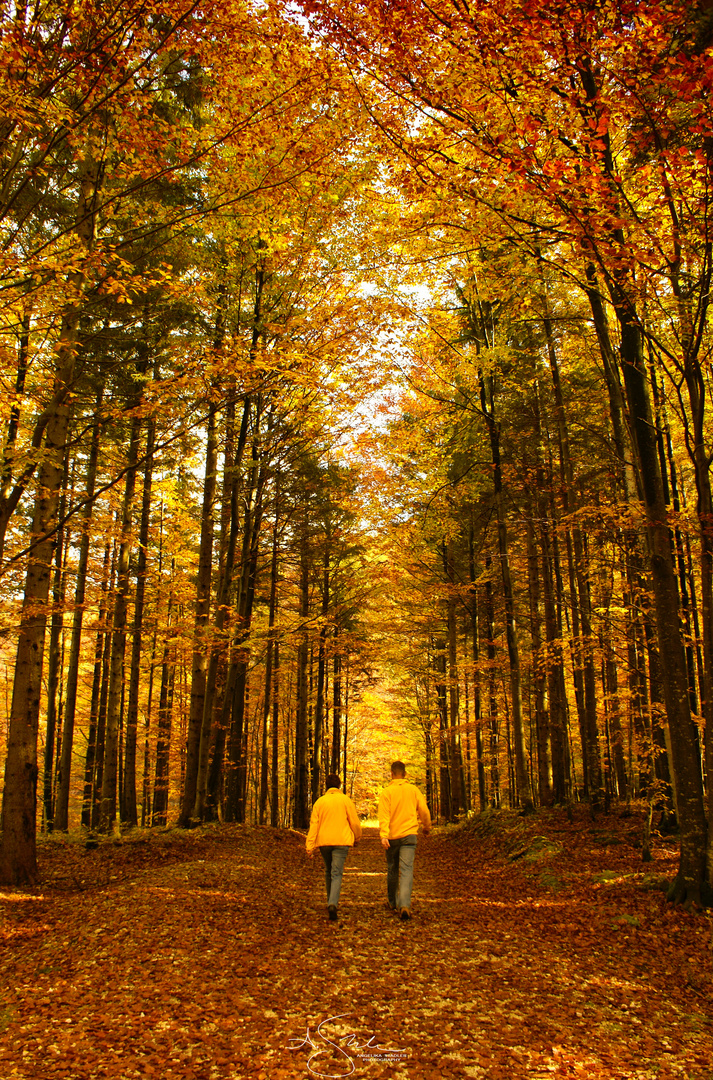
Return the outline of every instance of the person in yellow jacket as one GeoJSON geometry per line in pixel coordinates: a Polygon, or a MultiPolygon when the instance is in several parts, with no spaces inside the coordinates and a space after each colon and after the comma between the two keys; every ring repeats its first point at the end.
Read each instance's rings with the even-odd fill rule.
{"type": "Polygon", "coordinates": [[[339,902],[343,870],[349,847],[360,842],[362,830],[353,801],[340,791],[340,777],[335,774],[329,774],[326,781],[327,787],[326,793],[314,803],[306,845],[307,854],[311,857],[318,846],[325,865],[328,916],[331,922],[338,919],[337,907],[339,902]]]}
{"type": "Polygon", "coordinates": [[[417,841],[417,835],[420,822],[426,835],[431,829],[431,817],[425,799],[418,788],[406,780],[406,770],[403,761],[394,761],[391,767],[392,782],[382,791],[379,801],[378,815],[381,844],[386,850],[387,872],[387,895],[390,908],[398,912],[402,921],[410,919],[410,908],[413,883],[413,870],[417,841]]]}

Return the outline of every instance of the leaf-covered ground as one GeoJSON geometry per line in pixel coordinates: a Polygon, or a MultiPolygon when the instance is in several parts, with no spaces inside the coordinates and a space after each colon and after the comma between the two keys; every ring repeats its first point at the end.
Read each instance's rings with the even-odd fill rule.
{"type": "Polygon", "coordinates": [[[658,884],[675,871],[675,848],[658,843],[653,864],[640,862],[636,818],[568,819],[557,811],[526,820],[508,814],[486,815],[465,831],[438,831],[418,844],[412,921],[402,924],[385,906],[384,854],[371,828],[347,864],[338,924],[326,922],[321,859],[305,860],[302,837],[289,831],[229,827],[153,834],[87,851],[77,843],[55,839],[42,845],[43,888],[32,892],[6,891],[1,895],[3,1004],[0,1014],[0,1078],[153,1078],[209,1080],[330,1076],[435,1078],[536,1078],[557,1077],[713,1080],[713,987],[710,918],[670,908],[658,884]]]}

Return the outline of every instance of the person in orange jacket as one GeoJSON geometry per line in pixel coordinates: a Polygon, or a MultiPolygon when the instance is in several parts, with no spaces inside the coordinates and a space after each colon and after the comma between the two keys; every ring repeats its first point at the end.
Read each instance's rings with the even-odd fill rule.
{"type": "Polygon", "coordinates": [[[386,850],[387,872],[387,895],[390,908],[398,912],[401,920],[405,921],[410,918],[410,908],[413,883],[413,871],[419,822],[427,835],[431,827],[431,817],[425,799],[418,788],[406,780],[406,770],[403,761],[394,761],[391,767],[392,782],[382,791],[379,801],[378,815],[381,844],[386,850]]]}
{"type": "Polygon", "coordinates": [[[341,782],[337,774],[329,774],[326,779],[327,789],[324,795],[314,803],[306,845],[307,856],[311,857],[318,846],[324,862],[329,920],[336,921],[338,917],[337,907],[339,902],[343,870],[349,847],[358,843],[361,838],[362,831],[353,800],[339,790],[341,782]]]}

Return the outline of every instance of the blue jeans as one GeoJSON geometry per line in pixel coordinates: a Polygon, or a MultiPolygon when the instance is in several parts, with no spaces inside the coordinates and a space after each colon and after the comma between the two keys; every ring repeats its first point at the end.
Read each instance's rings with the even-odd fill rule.
{"type": "Polygon", "coordinates": [[[338,906],[344,865],[350,846],[342,846],[326,845],[319,848],[325,865],[325,872],[327,899],[328,906],[338,906]]]}
{"type": "Polygon", "coordinates": [[[417,834],[410,834],[400,838],[389,840],[389,847],[386,851],[387,871],[387,892],[389,904],[393,908],[410,908],[413,883],[413,870],[417,841],[417,834]]]}

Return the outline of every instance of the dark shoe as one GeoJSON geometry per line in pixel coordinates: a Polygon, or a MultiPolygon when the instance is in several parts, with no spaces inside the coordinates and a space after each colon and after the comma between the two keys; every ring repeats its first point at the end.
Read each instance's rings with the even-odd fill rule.
{"type": "Polygon", "coordinates": [[[405,907],[401,909],[399,914],[401,921],[408,921],[410,918],[410,910],[405,907]]]}
{"type": "Polygon", "coordinates": [[[328,905],[328,913],[329,921],[338,921],[337,905],[328,905]]]}

